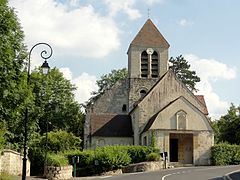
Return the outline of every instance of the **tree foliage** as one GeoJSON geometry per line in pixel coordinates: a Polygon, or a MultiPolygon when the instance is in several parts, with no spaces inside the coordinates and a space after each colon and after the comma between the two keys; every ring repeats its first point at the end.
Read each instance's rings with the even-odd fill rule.
{"type": "Polygon", "coordinates": [[[99,96],[100,95],[105,91],[111,88],[117,81],[122,80],[127,78],[128,74],[128,72],[126,68],[121,68],[123,69],[116,70],[112,70],[110,73],[102,75],[100,79],[96,82],[98,86],[98,91],[93,91],[92,94],[93,96],[88,100],[87,105],[89,105],[95,101],[99,96]]]}
{"type": "Polygon", "coordinates": [[[240,110],[240,106],[238,106],[238,107],[233,104],[231,104],[227,114],[221,117],[220,120],[216,121],[213,127],[214,127],[215,134],[217,142],[217,143],[222,142],[227,142],[231,144],[240,144],[240,116],[239,114],[240,110]]]}
{"type": "Polygon", "coordinates": [[[73,133],[78,136],[82,135],[83,118],[84,117],[80,110],[80,105],[75,101],[73,92],[75,88],[70,82],[66,80],[60,72],[56,69],[51,70],[50,74],[46,77],[41,74],[39,69],[32,72],[29,85],[27,82],[26,61],[28,53],[24,44],[24,35],[17,17],[13,9],[9,7],[6,0],[2,0],[0,3],[0,84],[0,123],[5,124],[4,140],[6,140],[8,144],[13,144],[15,149],[22,148],[21,144],[23,141],[23,122],[25,115],[24,113],[27,106],[29,110],[28,129],[29,135],[34,131],[42,133],[46,132],[46,119],[48,119],[51,124],[49,126],[49,130],[57,130],[61,129],[73,133]]]}
{"type": "Polygon", "coordinates": [[[31,114],[32,123],[36,123],[35,127],[41,134],[46,132],[46,119],[49,123],[48,127],[49,131],[58,130],[64,130],[73,133],[78,136],[81,136],[83,132],[83,122],[84,116],[80,109],[80,105],[75,101],[73,92],[76,90],[75,86],[70,83],[70,81],[64,78],[63,75],[58,69],[55,68],[50,71],[48,75],[43,75],[39,69],[35,70],[31,75],[31,85],[33,93],[35,99],[34,102],[35,106],[31,114]]]}
{"type": "Polygon", "coordinates": [[[96,94],[101,93],[102,93],[106,90],[110,89],[117,81],[122,80],[126,78],[128,74],[128,72],[126,68],[124,68],[117,70],[113,70],[109,73],[101,76],[100,80],[97,80],[97,84],[99,88],[97,92],[96,93],[96,94]]]}
{"type": "Polygon", "coordinates": [[[19,23],[16,15],[13,9],[9,7],[6,0],[2,0],[0,3],[0,80],[1,84],[0,89],[0,122],[3,122],[6,126],[6,130],[5,137],[8,141],[8,139],[14,139],[14,135],[15,131],[19,129],[22,125],[22,119],[25,106],[27,102],[27,99],[31,99],[31,95],[29,95],[29,91],[26,86],[26,80],[25,75],[22,70],[24,66],[24,62],[27,56],[26,48],[24,44],[24,34],[19,23]]]}
{"type": "Polygon", "coordinates": [[[197,76],[195,71],[191,71],[190,68],[190,64],[188,64],[187,59],[186,61],[182,55],[180,55],[175,58],[171,57],[169,61],[171,64],[169,68],[172,69],[172,70],[183,83],[192,91],[197,91],[197,89],[195,87],[196,83],[199,82],[200,82],[200,78],[197,76]]]}

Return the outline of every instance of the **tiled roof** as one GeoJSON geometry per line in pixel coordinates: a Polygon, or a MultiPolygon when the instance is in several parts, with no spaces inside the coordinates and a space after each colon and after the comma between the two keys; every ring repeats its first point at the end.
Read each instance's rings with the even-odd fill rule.
{"type": "Polygon", "coordinates": [[[90,119],[91,117],[91,134],[94,136],[113,137],[132,137],[133,135],[132,127],[131,118],[129,115],[109,114],[91,114],[90,119]]]}
{"type": "Polygon", "coordinates": [[[148,19],[143,26],[134,39],[131,43],[133,45],[149,46],[160,47],[169,48],[170,45],[169,44],[157,28],[150,19],[148,19]]]}
{"type": "Polygon", "coordinates": [[[204,112],[202,112],[206,115],[208,115],[208,110],[206,105],[205,100],[203,95],[195,95],[199,101],[203,104],[204,108],[204,112]]]}

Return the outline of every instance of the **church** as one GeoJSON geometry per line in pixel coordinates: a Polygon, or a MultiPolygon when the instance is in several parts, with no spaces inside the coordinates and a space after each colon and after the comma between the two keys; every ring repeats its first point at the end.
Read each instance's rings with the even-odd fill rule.
{"type": "Polygon", "coordinates": [[[214,135],[209,120],[207,107],[203,95],[194,95],[177,77],[169,68],[168,59],[168,52],[170,45],[151,20],[147,20],[129,46],[127,54],[128,56],[128,77],[124,80],[118,81],[111,89],[107,90],[91,105],[86,110],[86,115],[84,127],[84,148],[89,149],[93,149],[98,146],[113,145],[137,145],[150,146],[152,140],[155,139],[157,148],[162,152],[167,152],[168,156],[168,162],[198,165],[210,165],[211,148],[214,142],[214,135]]]}

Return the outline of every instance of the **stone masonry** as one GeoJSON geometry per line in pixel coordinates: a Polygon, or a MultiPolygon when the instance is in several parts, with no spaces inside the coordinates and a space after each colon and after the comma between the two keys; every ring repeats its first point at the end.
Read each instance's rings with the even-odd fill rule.
{"type": "Polygon", "coordinates": [[[46,174],[45,175],[48,180],[64,180],[72,178],[73,167],[72,166],[56,167],[52,166],[48,166],[46,170],[46,174]]]}
{"type": "MultiPolygon", "coordinates": [[[[8,150],[6,149],[2,151],[0,157],[0,172],[4,172],[11,175],[15,175],[20,176],[22,173],[22,162],[23,156],[19,153],[15,151],[11,150],[8,150]]],[[[31,161],[27,160],[27,176],[30,176],[30,162],[31,161]]]]}

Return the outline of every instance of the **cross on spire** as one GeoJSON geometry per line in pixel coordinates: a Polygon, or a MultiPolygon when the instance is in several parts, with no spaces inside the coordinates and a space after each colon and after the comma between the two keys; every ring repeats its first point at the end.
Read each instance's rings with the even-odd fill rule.
{"type": "Polygon", "coordinates": [[[148,19],[150,16],[150,8],[148,8],[148,19]]]}

